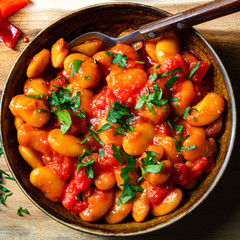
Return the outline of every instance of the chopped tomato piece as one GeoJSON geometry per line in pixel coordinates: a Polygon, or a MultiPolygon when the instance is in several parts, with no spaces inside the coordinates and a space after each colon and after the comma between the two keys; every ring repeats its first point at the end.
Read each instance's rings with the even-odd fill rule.
{"type": "Polygon", "coordinates": [[[189,168],[183,163],[176,163],[174,164],[173,165],[173,179],[172,177],[173,182],[181,185],[184,186],[188,184],[189,170],[189,168]]]}

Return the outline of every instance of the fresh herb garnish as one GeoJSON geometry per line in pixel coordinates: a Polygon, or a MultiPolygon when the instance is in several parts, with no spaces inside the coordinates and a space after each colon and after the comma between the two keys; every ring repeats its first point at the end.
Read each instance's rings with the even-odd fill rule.
{"type": "Polygon", "coordinates": [[[99,151],[99,158],[103,158],[104,156],[104,148],[100,148],[99,151]]]}
{"type": "Polygon", "coordinates": [[[120,55],[122,54],[117,54],[113,56],[113,58],[112,63],[115,64],[119,63],[118,66],[118,67],[123,68],[124,68],[127,62],[128,56],[126,54],[120,55]]]}
{"type": "Polygon", "coordinates": [[[145,64],[145,61],[135,61],[135,63],[145,64]]]}
{"type": "Polygon", "coordinates": [[[81,203],[83,200],[83,191],[82,191],[75,197],[80,200],[81,203]]]}
{"type": "Polygon", "coordinates": [[[165,88],[167,92],[171,87],[171,86],[180,78],[175,75],[174,75],[172,76],[171,76],[169,80],[165,83],[165,88]]]}
{"type": "Polygon", "coordinates": [[[112,150],[114,151],[113,155],[116,159],[118,161],[121,163],[126,164],[126,166],[121,169],[120,177],[124,180],[124,183],[120,186],[124,186],[123,187],[122,195],[119,198],[119,200],[117,204],[119,205],[120,203],[123,204],[127,202],[131,199],[135,200],[136,198],[136,192],[143,192],[144,190],[143,188],[137,185],[130,184],[129,180],[130,180],[129,176],[128,175],[129,173],[134,174],[135,168],[135,160],[132,155],[130,156],[128,155],[113,144],[112,145],[112,150]]]}
{"type": "MultiPolygon", "coordinates": [[[[99,149],[97,149],[89,150],[89,151],[85,149],[84,149],[82,154],[78,157],[78,163],[79,165],[81,163],[83,158],[86,156],[90,155],[91,154],[97,150],[99,149]]],[[[80,167],[78,164],[77,166],[77,171],[78,173],[80,167]]]]}
{"type": "Polygon", "coordinates": [[[58,76],[53,80],[57,80],[63,76],[60,75],[58,76]]]}
{"type": "MultiPolygon", "coordinates": [[[[1,185],[0,186],[0,204],[4,204],[7,198],[8,197],[12,195],[14,193],[8,193],[9,191],[10,190],[5,187],[1,185]]],[[[0,181],[2,181],[2,176],[5,175],[5,179],[7,179],[15,181],[15,179],[11,177],[9,177],[11,176],[2,170],[0,170],[0,181]]]]}
{"type": "Polygon", "coordinates": [[[167,123],[169,126],[180,134],[183,130],[184,129],[184,125],[180,125],[172,124],[168,118],[167,123]]]}
{"type": "Polygon", "coordinates": [[[157,115],[156,114],[152,106],[153,105],[157,106],[158,108],[163,105],[167,103],[169,101],[166,99],[161,99],[162,97],[162,90],[163,89],[159,88],[152,93],[151,93],[149,89],[147,87],[148,93],[148,95],[145,95],[143,92],[142,96],[140,96],[137,103],[135,107],[135,109],[141,109],[144,103],[146,103],[148,107],[149,111],[155,115],[157,115]]]}
{"type": "MultiPolygon", "coordinates": [[[[174,143],[177,150],[177,154],[182,154],[182,150],[188,151],[194,149],[195,149],[195,145],[192,145],[188,147],[183,147],[185,146],[180,147],[180,143],[182,142],[182,138],[179,138],[179,143],[176,138],[175,136],[174,138],[174,143]]],[[[184,141],[188,138],[188,134],[184,139],[184,141]]]]}
{"type": "Polygon", "coordinates": [[[184,70],[184,69],[180,67],[180,68],[175,69],[168,72],[163,73],[158,75],[160,77],[164,77],[169,76],[178,72],[184,70]]]}
{"type": "Polygon", "coordinates": [[[43,94],[35,95],[24,95],[27,97],[39,99],[42,99],[44,95],[44,92],[43,94]]]}
{"type": "Polygon", "coordinates": [[[183,119],[186,120],[188,114],[190,114],[193,110],[198,112],[199,111],[195,108],[187,107],[184,112],[183,119]]]}
{"type": "Polygon", "coordinates": [[[115,57],[114,56],[111,52],[105,52],[105,54],[111,57],[115,57]]]}
{"type": "Polygon", "coordinates": [[[111,127],[113,127],[108,123],[104,124],[101,128],[97,130],[89,128],[93,125],[92,124],[86,125],[82,123],[82,125],[83,125],[87,128],[90,133],[88,135],[80,144],[84,144],[87,141],[88,137],[93,136],[94,139],[102,145],[104,145],[104,143],[100,140],[96,134],[100,133],[110,128],[111,127]]]}
{"type": "Polygon", "coordinates": [[[81,91],[77,92],[75,97],[70,97],[70,93],[72,92],[72,89],[64,87],[58,86],[53,86],[55,85],[52,86],[58,88],[58,90],[56,93],[53,89],[51,90],[52,96],[53,97],[47,96],[47,98],[46,98],[50,105],[51,106],[56,106],[58,110],[50,110],[38,109],[38,112],[48,112],[53,113],[57,116],[58,120],[62,123],[61,128],[61,132],[62,134],[66,133],[72,124],[72,122],[70,114],[67,110],[72,110],[71,114],[73,114],[81,118],[85,118],[85,113],[83,109],[79,109],[80,107],[80,97],[81,91]]]}
{"type": "Polygon", "coordinates": [[[95,160],[94,159],[90,159],[89,161],[85,163],[79,162],[77,166],[77,171],[79,171],[79,168],[82,167],[86,167],[85,171],[84,171],[87,175],[88,178],[92,178],[94,177],[94,173],[92,167],[93,164],[95,160]]]}
{"type": "Polygon", "coordinates": [[[200,66],[200,61],[198,61],[194,66],[186,78],[189,79],[190,79],[200,66]]]}
{"type": "Polygon", "coordinates": [[[72,66],[71,74],[69,76],[71,79],[73,77],[73,73],[75,72],[78,73],[81,65],[82,64],[82,60],[79,60],[75,59],[72,66]]]}
{"type": "Polygon", "coordinates": [[[85,81],[86,80],[90,79],[90,77],[88,76],[84,76],[85,81]]]}
{"type": "Polygon", "coordinates": [[[22,213],[30,214],[29,213],[29,212],[27,208],[23,209],[24,208],[20,207],[17,209],[17,215],[22,216],[23,216],[22,213]]]}
{"type": "Polygon", "coordinates": [[[183,117],[183,118],[185,121],[189,112],[190,107],[187,107],[184,112],[183,117]]]}
{"type": "Polygon", "coordinates": [[[157,65],[155,68],[153,73],[151,75],[150,73],[149,79],[154,82],[157,78],[157,75],[156,70],[162,65],[157,65]]]}
{"type": "Polygon", "coordinates": [[[133,44],[134,49],[138,48],[137,47],[137,43],[135,41],[133,44]]]}
{"type": "Polygon", "coordinates": [[[172,102],[179,101],[179,98],[175,97],[172,97],[167,99],[169,100],[167,101],[172,102]]]}
{"type": "Polygon", "coordinates": [[[126,104],[127,103],[120,103],[119,101],[115,101],[109,111],[107,116],[106,120],[112,123],[120,123],[122,124],[121,128],[117,128],[114,133],[115,135],[120,134],[126,135],[126,131],[133,132],[134,128],[134,127],[128,125],[135,116],[132,112],[131,114],[131,107],[127,107],[126,104]],[[129,116],[124,122],[123,118],[124,118],[128,117],[126,116],[129,116]]]}
{"type": "Polygon", "coordinates": [[[151,151],[146,150],[148,151],[145,151],[146,155],[146,157],[141,159],[142,165],[144,166],[140,165],[141,171],[142,176],[138,179],[138,183],[141,179],[142,180],[144,174],[146,174],[148,172],[155,173],[159,173],[161,170],[163,165],[163,161],[161,162],[158,161],[156,157],[156,155],[161,155],[155,152],[151,151]]]}

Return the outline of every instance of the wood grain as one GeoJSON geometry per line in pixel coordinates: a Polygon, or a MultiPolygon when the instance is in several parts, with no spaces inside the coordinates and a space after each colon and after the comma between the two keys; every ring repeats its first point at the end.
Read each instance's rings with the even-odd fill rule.
{"type": "MultiPolygon", "coordinates": [[[[238,146],[240,139],[240,134],[238,134],[230,163],[224,175],[217,186],[207,199],[193,212],[174,224],[162,230],[142,236],[132,237],[129,239],[162,239],[167,240],[174,239],[183,240],[189,239],[200,240],[204,239],[221,240],[234,240],[240,239],[240,193],[239,189],[240,177],[240,150],[238,146]]],[[[22,239],[26,240],[45,239],[66,239],[97,240],[110,239],[110,237],[101,237],[79,232],[66,227],[56,222],[42,212],[27,198],[13,181],[6,180],[2,183],[13,192],[13,195],[7,199],[6,206],[0,205],[0,239],[22,239]],[[20,217],[16,215],[17,208],[21,206],[29,210],[30,214],[20,217]]],[[[239,101],[240,103],[240,85],[239,81],[240,71],[240,12],[235,14],[202,24],[196,27],[209,42],[218,53],[226,68],[231,80],[235,94],[237,104],[238,116],[240,112],[239,101]]],[[[52,11],[20,11],[8,19],[25,33],[21,38],[25,36],[31,40],[39,31],[58,18],[69,12],[68,10],[62,10],[52,11]]],[[[14,51],[10,50],[0,43],[0,91],[2,90],[6,78],[14,62],[21,51],[27,44],[20,39],[14,51]]],[[[196,3],[163,5],[159,3],[155,6],[170,12],[175,13],[183,11],[197,5],[196,3]]],[[[0,158],[0,169],[9,172],[3,157],[0,158]]],[[[116,238],[120,240],[125,238],[116,238]]],[[[199,3],[207,1],[199,1],[199,3]]]]}

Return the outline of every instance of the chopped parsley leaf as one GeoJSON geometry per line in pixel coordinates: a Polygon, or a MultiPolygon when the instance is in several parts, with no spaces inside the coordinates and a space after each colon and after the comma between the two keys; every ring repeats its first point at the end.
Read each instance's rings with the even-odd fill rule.
{"type": "Polygon", "coordinates": [[[27,97],[39,99],[42,99],[44,95],[44,92],[43,94],[35,95],[24,95],[27,97]]]}
{"type": "Polygon", "coordinates": [[[83,191],[82,191],[75,197],[80,200],[81,203],[83,200],[83,191]]]}
{"type": "Polygon", "coordinates": [[[78,73],[81,65],[82,64],[82,60],[79,60],[75,59],[72,66],[71,74],[69,76],[71,79],[73,77],[73,73],[75,72],[78,73]]]}
{"type": "Polygon", "coordinates": [[[48,112],[53,113],[57,116],[58,120],[62,123],[61,128],[61,132],[62,134],[66,133],[72,124],[70,113],[75,115],[81,118],[85,118],[85,113],[83,109],[79,109],[80,107],[80,97],[81,91],[77,92],[75,97],[70,97],[70,93],[72,92],[72,89],[64,87],[58,86],[53,86],[55,85],[52,86],[58,88],[58,90],[56,93],[53,89],[51,90],[52,96],[53,97],[47,96],[47,98],[46,98],[50,105],[51,106],[56,106],[57,108],[58,109],[53,111],[51,110],[38,109],[38,112],[48,112]],[[65,110],[71,110],[74,112],[69,112],[65,110]]]}
{"type": "Polygon", "coordinates": [[[167,92],[171,87],[171,86],[180,78],[175,75],[174,75],[172,76],[171,76],[169,80],[165,83],[165,88],[167,92]]]}
{"type": "Polygon", "coordinates": [[[126,106],[126,103],[120,103],[119,101],[115,101],[109,111],[107,116],[106,120],[112,123],[120,123],[122,124],[121,128],[117,128],[114,133],[115,135],[120,134],[126,135],[126,131],[133,132],[134,128],[134,127],[128,125],[135,116],[132,112],[131,114],[131,107],[126,106]],[[128,117],[124,122],[123,118],[125,119],[128,115],[128,117]]]}
{"type": "Polygon", "coordinates": [[[164,77],[169,76],[178,72],[184,70],[184,69],[180,67],[180,68],[175,69],[171,71],[163,73],[158,75],[160,77],[164,77]]]}
{"type": "Polygon", "coordinates": [[[108,123],[104,124],[101,128],[97,130],[89,128],[93,125],[92,124],[86,125],[82,123],[82,125],[83,125],[87,128],[90,133],[88,135],[80,144],[84,144],[87,141],[88,137],[93,136],[94,139],[102,145],[104,145],[104,143],[100,140],[96,134],[100,133],[110,128],[111,127],[113,127],[108,123]]]}
{"type": "Polygon", "coordinates": [[[30,214],[29,213],[29,212],[27,208],[23,209],[24,208],[20,207],[17,209],[17,215],[22,216],[23,216],[22,213],[30,214]]]}
{"type": "Polygon", "coordinates": [[[189,79],[190,79],[200,66],[200,61],[198,61],[194,66],[186,78],[189,79]]]}
{"type": "Polygon", "coordinates": [[[157,75],[156,70],[162,65],[157,65],[154,70],[154,71],[149,77],[150,80],[154,82],[157,78],[157,75]]]}
{"type": "Polygon", "coordinates": [[[140,96],[137,103],[135,107],[135,109],[141,109],[144,103],[146,103],[148,107],[149,111],[155,115],[156,115],[156,113],[153,108],[152,105],[154,105],[158,107],[158,108],[163,105],[167,103],[169,101],[166,99],[161,99],[162,97],[162,90],[163,89],[159,88],[152,93],[151,93],[149,89],[147,87],[148,93],[148,95],[147,95],[143,93],[142,96],[140,96]]]}
{"type": "Polygon", "coordinates": [[[132,155],[130,156],[128,155],[124,152],[119,150],[119,147],[116,147],[113,143],[112,148],[112,150],[117,154],[113,154],[113,155],[116,159],[118,161],[121,163],[126,163],[127,165],[121,169],[120,177],[124,180],[124,183],[120,186],[124,186],[123,187],[122,195],[119,197],[119,201],[117,203],[118,205],[123,204],[127,202],[131,199],[135,200],[136,198],[136,192],[143,192],[144,190],[143,188],[137,185],[130,184],[130,179],[128,175],[129,173],[133,174],[135,170],[135,160],[132,155]],[[117,157],[117,158],[115,157],[116,155],[117,157]]]}
{"type": "Polygon", "coordinates": [[[117,54],[113,56],[113,58],[112,63],[115,64],[119,63],[118,66],[118,67],[123,68],[124,68],[127,62],[128,56],[126,54],[120,55],[122,54],[117,54]]]}

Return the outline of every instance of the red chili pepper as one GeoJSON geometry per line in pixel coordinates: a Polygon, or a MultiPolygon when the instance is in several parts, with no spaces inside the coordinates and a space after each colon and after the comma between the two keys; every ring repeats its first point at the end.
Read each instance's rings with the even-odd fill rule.
{"type": "Polygon", "coordinates": [[[1,22],[0,23],[0,40],[5,43],[6,46],[12,49],[16,43],[17,39],[19,38],[22,32],[16,27],[6,20],[5,20],[1,22]]]}
{"type": "Polygon", "coordinates": [[[13,13],[19,10],[29,3],[29,0],[0,0],[0,16],[1,14],[2,18],[6,18],[13,13]]]}

